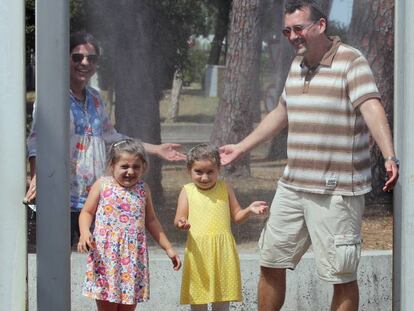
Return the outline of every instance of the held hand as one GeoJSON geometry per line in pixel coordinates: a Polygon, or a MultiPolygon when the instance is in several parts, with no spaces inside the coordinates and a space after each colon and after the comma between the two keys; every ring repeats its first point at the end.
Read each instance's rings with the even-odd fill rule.
{"type": "Polygon", "coordinates": [[[263,201],[256,201],[252,203],[251,203],[249,207],[248,207],[252,213],[256,214],[257,215],[266,215],[268,212],[268,206],[267,202],[263,201]]]}
{"type": "Polygon", "coordinates": [[[232,144],[230,145],[226,145],[219,148],[221,163],[222,165],[226,165],[230,164],[235,161],[242,156],[243,152],[237,147],[237,145],[232,144]]]}
{"type": "Polygon", "coordinates": [[[388,192],[390,192],[394,187],[398,179],[399,175],[399,168],[395,162],[391,160],[387,160],[384,164],[386,170],[387,178],[387,179],[383,188],[383,191],[388,192]]]}
{"type": "Polygon", "coordinates": [[[81,234],[80,238],[79,236],[79,241],[77,247],[78,252],[83,253],[89,252],[89,251],[93,246],[93,238],[91,233],[89,231],[87,235],[87,236],[81,234]]]}
{"type": "Polygon", "coordinates": [[[31,203],[36,197],[36,175],[34,175],[30,182],[29,187],[25,196],[24,201],[24,202],[29,203],[31,203]]]}
{"type": "Polygon", "coordinates": [[[181,261],[178,255],[175,251],[174,249],[170,248],[171,249],[167,249],[166,252],[168,256],[171,260],[173,264],[173,268],[176,272],[177,271],[180,269],[181,265],[181,261]]]}
{"type": "Polygon", "coordinates": [[[185,217],[181,217],[178,221],[177,227],[179,228],[177,229],[185,230],[189,230],[191,226],[187,219],[185,217]]]}
{"type": "Polygon", "coordinates": [[[166,143],[157,146],[158,148],[157,153],[159,157],[163,159],[171,162],[180,161],[186,160],[186,155],[178,151],[181,147],[181,145],[179,144],[166,143]]]}

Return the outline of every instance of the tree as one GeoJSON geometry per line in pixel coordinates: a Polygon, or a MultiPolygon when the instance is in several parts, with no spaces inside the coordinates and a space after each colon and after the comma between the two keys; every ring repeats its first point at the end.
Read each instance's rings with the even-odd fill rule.
{"type": "MultiPolygon", "coordinates": [[[[104,57],[107,61],[107,79],[113,86],[116,94],[115,111],[116,126],[119,131],[133,137],[137,137],[149,143],[157,144],[161,143],[159,104],[163,89],[170,87],[174,71],[185,67],[188,53],[187,40],[191,34],[201,32],[205,24],[204,13],[201,2],[194,0],[179,0],[174,2],[165,0],[144,0],[140,1],[132,0],[117,1],[107,0],[89,0],[87,4],[88,19],[89,23],[88,27],[100,40],[103,46],[104,57]]],[[[155,200],[162,200],[161,171],[162,164],[159,158],[151,158],[151,173],[147,175],[147,179],[151,186],[155,200]]]]}
{"type": "MultiPolygon", "coordinates": [[[[211,140],[214,144],[219,145],[238,142],[251,132],[252,128],[252,123],[253,109],[259,109],[259,78],[260,68],[262,19],[264,0],[234,0],[230,17],[230,29],[228,35],[228,48],[224,81],[223,92],[220,99],[211,140]]],[[[226,172],[235,175],[250,175],[250,161],[249,157],[244,157],[241,161],[226,168],[226,172]]]]}
{"type": "Polygon", "coordinates": [[[208,1],[210,5],[214,6],[216,10],[214,28],[214,38],[211,44],[211,48],[210,53],[208,60],[208,64],[214,65],[218,65],[220,60],[221,52],[222,54],[223,42],[227,34],[229,23],[229,18],[232,2],[232,0],[215,0],[213,1],[208,1]]]}
{"type": "MultiPolygon", "coordinates": [[[[352,17],[348,37],[350,44],[360,49],[367,59],[373,71],[378,86],[389,123],[392,129],[393,121],[393,85],[394,73],[393,69],[394,59],[394,28],[393,24],[394,8],[394,0],[366,0],[364,1],[354,1],[352,17]]],[[[373,191],[367,195],[367,204],[391,204],[392,200],[391,194],[382,191],[385,177],[384,162],[383,157],[378,147],[372,141],[371,148],[371,158],[373,183],[373,191]]]]}

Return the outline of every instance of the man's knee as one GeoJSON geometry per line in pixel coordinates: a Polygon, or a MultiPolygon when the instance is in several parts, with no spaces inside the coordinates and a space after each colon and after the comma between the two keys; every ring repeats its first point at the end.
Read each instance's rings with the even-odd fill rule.
{"type": "Polygon", "coordinates": [[[284,303],[285,298],[286,286],[286,274],[285,269],[273,268],[269,268],[261,266],[261,270],[258,289],[258,311],[280,310],[284,303]]]}
{"type": "Polygon", "coordinates": [[[265,267],[261,266],[260,269],[260,277],[266,280],[272,280],[275,282],[277,282],[284,281],[286,277],[286,269],[274,268],[265,267]]]}
{"type": "Polygon", "coordinates": [[[341,294],[358,294],[358,290],[359,291],[357,280],[346,283],[338,284],[334,284],[334,291],[341,294]]]}

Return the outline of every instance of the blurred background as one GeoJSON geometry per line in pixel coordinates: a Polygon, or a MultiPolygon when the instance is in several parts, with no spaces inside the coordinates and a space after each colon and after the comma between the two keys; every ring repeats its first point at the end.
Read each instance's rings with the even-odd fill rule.
{"type": "MultiPolygon", "coordinates": [[[[97,75],[91,80],[91,85],[99,90],[106,101],[108,111],[119,132],[153,143],[176,142],[181,144],[184,152],[197,143],[210,142],[218,146],[239,141],[249,133],[265,114],[276,106],[294,53],[282,33],[284,0],[124,0],[120,1],[102,0],[71,0],[71,31],[84,30],[92,33],[99,41],[103,51],[97,75]]],[[[393,109],[394,17],[394,0],[320,0],[320,5],[329,13],[329,35],[339,35],[343,41],[361,50],[370,63],[380,90],[386,112],[392,128],[393,109]]],[[[286,132],[282,132],[278,137],[257,148],[248,156],[231,166],[224,168],[222,172],[234,186],[241,205],[246,207],[252,200],[265,200],[271,203],[280,176],[286,163],[286,132]]],[[[392,195],[381,190],[385,178],[382,155],[372,142],[371,153],[374,191],[367,195],[367,206],[363,228],[365,249],[392,249],[392,195]]],[[[151,168],[146,177],[151,187],[158,214],[172,241],[178,245],[184,245],[186,235],[174,229],[173,222],[178,194],[182,186],[189,181],[184,163],[163,163],[159,159],[151,158],[151,168]]],[[[32,105],[35,100],[35,0],[26,0],[27,125],[30,129],[32,105]]],[[[266,218],[254,217],[244,224],[232,226],[239,247],[253,251],[266,218]]],[[[29,213],[29,251],[35,251],[35,213],[29,213]]]]}

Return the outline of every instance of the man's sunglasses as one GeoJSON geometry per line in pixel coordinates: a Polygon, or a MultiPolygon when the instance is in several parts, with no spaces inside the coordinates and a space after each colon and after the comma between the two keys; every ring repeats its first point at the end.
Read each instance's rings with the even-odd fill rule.
{"type": "Polygon", "coordinates": [[[296,34],[299,35],[301,35],[304,30],[310,27],[316,23],[316,21],[315,21],[311,23],[306,25],[295,25],[291,27],[293,28],[287,27],[282,30],[283,35],[287,37],[289,37],[290,36],[292,31],[296,34]]]}
{"type": "Polygon", "coordinates": [[[71,58],[74,63],[81,63],[85,57],[86,57],[89,63],[94,65],[95,64],[98,62],[99,56],[95,54],[86,55],[86,54],[77,53],[73,53],[72,55],[71,53],[71,58]]]}

